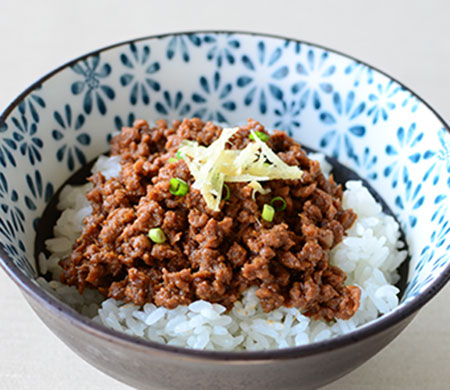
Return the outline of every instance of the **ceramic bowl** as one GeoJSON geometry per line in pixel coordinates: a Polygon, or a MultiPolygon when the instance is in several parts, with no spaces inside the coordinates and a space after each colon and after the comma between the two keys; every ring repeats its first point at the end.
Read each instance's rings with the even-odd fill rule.
{"type": "Polygon", "coordinates": [[[222,32],[199,32],[161,35],[122,43],[80,57],[46,75],[21,94],[3,113],[0,119],[0,215],[1,265],[22,290],[26,298],[43,321],[71,348],[94,366],[127,384],[144,389],[286,389],[315,388],[336,379],[363,363],[397,336],[419,310],[450,279],[450,129],[433,109],[403,85],[385,74],[359,61],[335,51],[300,41],[258,34],[222,32]],[[46,293],[34,281],[37,274],[34,250],[37,224],[49,200],[66,179],[87,162],[106,151],[111,133],[141,117],[151,121],[161,118],[169,120],[194,116],[219,122],[238,123],[252,116],[270,128],[282,129],[304,144],[336,158],[368,181],[384,199],[401,224],[411,254],[400,307],[364,327],[343,336],[305,346],[274,351],[229,353],[188,350],[136,339],[95,324],[46,293]]]}

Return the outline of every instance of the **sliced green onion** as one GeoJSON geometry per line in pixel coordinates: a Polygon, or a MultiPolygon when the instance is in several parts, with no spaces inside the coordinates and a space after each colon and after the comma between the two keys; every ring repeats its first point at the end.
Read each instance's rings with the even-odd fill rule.
{"type": "Polygon", "coordinates": [[[262,217],[265,221],[270,222],[272,222],[274,217],[275,211],[275,210],[272,206],[268,204],[264,204],[262,213],[262,217]]]}
{"type": "Polygon", "coordinates": [[[161,228],[153,228],[149,231],[148,235],[151,240],[155,243],[160,244],[164,243],[166,241],[166,237],[165,234],[161,228]]]}
{"type": "Polygon", "coordinates": [[[258,131],[255,131],[249,135],[249,137],[251,140],[255,140],[253,133],[262,141],[265,142],[269,139],[269,135],[266,134],[262,132],[258,131]]]}
{"type": "Polygon", "coordinates": [[[169,189],[172,194],[178,196],[184,196],[188,193],[189,189],[188,184],[184,181],[178,178],[171,178],[170,181],[170,187],[169,189]]]}
{"type": "Polygon", "coordinates": [[[224,198],[222,199],[225,201],[227,201],[230,197],[230,189],[228,185],[224,183],[223,186],[225,188],[226,194],[224,198]]]}
{"type": "Polygon", "coordinates": [[[179,150],[178,152],[177,150],[176,155],[177,156],[169,158],[168,162],[169,161],[171,163],[175,162],[179,160],[182,160],[183,158],[183,156],[179,150]]]}
{"type": "Polygon", "coordinates": [[[270,202],[270,205],[274,207],[277,212],[285,210],[287,206],[286,201],[280,196],[276,196],[278,197],[274,197],[270,202]],[[276,203],[281,203],[277,208],[276,203]]]}

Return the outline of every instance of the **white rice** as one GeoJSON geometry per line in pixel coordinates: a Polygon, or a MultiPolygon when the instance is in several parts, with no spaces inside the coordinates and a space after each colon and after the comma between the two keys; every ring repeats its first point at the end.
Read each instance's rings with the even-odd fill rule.
{"type": "MultiPolygon", "coordinates": [[[[382,212],[382,208],[360,181],[348,181],[344,192],[343,203],[344,208],[352,208],[358,214],[358,218],[342,242],[332,251],[331,262],[345,271],[348,277],[346,283],[359,286],[362,290],[360,308],[350,320],[338,320],[333,323],[312,320],[302,315],[298,309],[282,307],[269,313],[263,312],[255,295],[255,288],[249,289],[227,314],[224,306],[203,301],[196,301],[187,306],[180,306],[171,310],[146,303],[143,307],[103,298],[97,291],[87,290],[81,296],[75,288],[59,283],[60,268],[58,264],[59,260],[69,255],[73,244],[81,232],[83,219],[92,212],[85,195],[91,184],[80,186],[66,186],[61,193],[58,208],[63,211],[54,228],[54,237],[46,241],[46,247],[51,254],[48,258],[42,253],[39,257],[39,266],[43,274],[50,272],[54,280],[48,283],[43,277],[37,281],[68,305],[97,322],[115,330],[161,343],[197,349],[216,350],[260,350],[291,347],[320,341],[349,332],[394,309],[398,304],[398,290],[394,285],[398,280],[397,268],[407,256],[400,238],[399,227],[395,220],[382,212]]],[[[119,157],[100,157],[92,171],[102,171],[107,179],[116,175],[120,172],[119,157]]],[[[326,173],[332,168],[320,153],[309,156],[318,160],[326,173]]]]}

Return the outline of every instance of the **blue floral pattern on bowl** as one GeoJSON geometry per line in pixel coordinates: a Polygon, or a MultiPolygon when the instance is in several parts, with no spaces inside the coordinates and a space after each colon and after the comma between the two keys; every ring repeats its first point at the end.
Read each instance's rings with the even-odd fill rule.
{"type": "Polygon", "coordinates": [[[26,98],[19,103],[19,111],[25,115],[29,111],[31,117],[34,121],[38,123],[40,118],[39,111],[46,108],[46,104],[44,100],[40,95],[41,86],[37,86],[26,98]]]}
{"type": "Polygon", "coordinates": [[[136,105],[139,99],[142,99],[143,104],[148,105],[150,102],[150,96],[153,91],[160,91],[160,85],[158,81],[154,79],[154,74],[158,72],[160,68],[160,62],[152,61],[150,47],[147,45],[138,46],[134,43],[129,44],[129,52],[122,53],[120,56],[120,61],[128,70],[120,76],[120,83],[122,87],[126,87],[130,86],[130,90],[129,101],[132,105],[136,105]]]}
{"type": "MultiPolygon", "coordinates": [[[[189,100],[187,103],[181,91],[177,91],[172,94],[168,91],[164,91],[161,101],[158,101],[155,106],[156,109],[163,119],[169,116],[174,116],[178,118],[182,118],[187,117],[191,110],[191,104],[189,100]]],[[[197,99],[202,99],[198,97],[197,99]]]]}
{"type": "Polygon", "coordinates": [[[173,60],[179,52],[181,57],[184,62],[189,62],[191,57],[189,53],[191,44],[194,48],[201,46],[202,40],[195,34],[180,34],[178,35],[174,35],[168,38],[168,42],[166,46],[166,55],[168,60],[173,60]]]}
{"type": "Polygon", "coordinates": [[[238,77],[236,82],[238,87],[245,89],[245,94],[243,102],[245,106],[250,106],[255,102],[259,110],[260,114],[265,114],[268,109],[268,104],[273,100],[283,100],[284,91],[277,85],[278,81],[283,79],[289,74],[289,68],[282,60],[283,51],[281,47],[277,47],[269,52],[264,41],[257,42],[257,53],[254,58],[248,54],[243,54],[241,58],[241,63],[244,68],[244,74],[238,77]],[[261,73],[268,74],[265,83],[260,83],[259,78],[261,73]]]}
{"type": "Polygon", "coordinates": [[[353,142],[354,137],[360,138],[364,137],[366,131],[364,123],[360,117],[364,111],[366,106],[365,102],[355,103],[355,93],[350,90],[344,100],[338,92],[333,93],[333,100],[334,112],[322,112],[319,117],[321,122],[332,129],[325,132],[320,141],[321,148],[325,150],[330,149],[333,157],[338,158],[343,152],[348,158],[353,160],[359,164],[359,157],[355,153],[353,142]]]}
{"type": "Polygon", "coordinates": [[[115,94],[114,90],[110,85],[105,83],[105,80],[110,76],[112,69],[109,63],[100,64],[100,55],[95,55],[73,65],[71,69],[83,79],[74,81],[71,85],[71,92],[75,95],[83,95],[83,108],[86,114],[90,114],[92,111],[94,106],[96,106],[101,114],[105,115],[107,111],[106,101],[115,99],[115,94]]]}
{"type": "Polygon", "coordinates": [[[34,275],[34,241],[36,224],[52,194],[77,168],[106,151],[112,134],[140,117],[153,121],[162,118],[170,120],[193,116],[232,124],[241,123],[251,116],[268,127],[284,130],[305,145],[335,157],[365,178],[383,197],[395,214],[404,230],[411,254],[408,278],[403,303],[413,299],[450,267],[450,136],[447,126],[416,96],[400,84],[367,65],[332,51],[302,42],[251,34],[207,32],[203,33],[175,34],[118,45],[87,56],[70,64],[30,89],[20,102],[5,113],[0,122],[0,238],[5,250],[17,266],[30,277],[34,275]]]}
{"type": "Polygon", "coordinates": [[[233,89],[232,83],[222,83],[220,73],[216,71],[210,80],[203,76],[199,78],[200,90],[201,91],[192,93],[192,102],[196,104],[198,108],[193,112],[192,116],[201,118],[205,120],[210,120],[222,123],[227,123],[226,112],[230,112],[236,110],[236,103],[232,100],[230,100],[230,95],[233,89]],[[215,106],[211,106],[211,101],[215,102],[215,106]]]}
{"type": "Polygon", "coordinates": [[[240,47],[240,40],[235,37],[234,35],[229,33],[230,34],[208,34],[204,36],[204,43],[211,45],[210,49],[207,52],[207,59],[211,61],[215,61],[217,68],[221,68],[222,64],[227,63],[232,66],[236,61],[234,51],[240,47]]]}
{"type": "Polygon", "coordinates": [[[322,95],[331,93],[333,90],[332,77],[336,70],[336,65],[327,60],[329,57],[329,53],[325,51],[321,52],[310,48],[307,53],[306,61],[297,63],[295,70],[300,78],[300,80],[295,82],[292,86],[292,93],[300,95],[300,103],[302,108],[306,106],[310,102],[315,109],[320,109],[322,105],[322,95]]]}
{"type": "Polygon", "coordinates": [[[62,113],[55,111],[53,115],[56,122],[56,126],[52,131],[52,138],[56,141],[59,146],[56,153],[57,160],[60,162],[66,161],[69,170],[73,171],[75,167],[75,161],[77,160],[80,166],[86,165],[86,159],[82,149],[90,144],[91,138],[89,134],[81,130],[85,121],[84,115],[80,114],[75,118],[72,117],[72,111],[69,105],[66,104],[62,113]]]}
{"type": "Polygon", "coordinates": [[[43,146],[43,142],[41,138],[37,136],[37,124],[33,121],[30,122],[26,115],[21,114],[20,118],[13,117],[12,119],[15,129],[12,133],[12,138],[9,140],[13,150],[19,150],[21,155],[26,157],[31,165],[34,165],[42,160],[41,151],[43,146]]]}

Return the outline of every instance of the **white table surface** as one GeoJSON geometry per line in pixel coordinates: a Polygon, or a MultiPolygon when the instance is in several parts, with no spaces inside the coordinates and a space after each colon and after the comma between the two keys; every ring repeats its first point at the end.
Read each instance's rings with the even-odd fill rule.
{"type": "MultiPolygon", "coordinates": [[[[404,0],[350,1],[228,0],[224,1],[126,0],[0,0],[0,112],[19,93],[41,75],[74,57],[94,49],[120,41],[147,35],[175,31],[202,29],[232,29],[272,33],[305,40],[341,50],[382,69],[403,82],[433,106],[446,120],[450,122],[450,2],[444,0],[424,1],[404,0]]],[[[17,287],[0,270],[0,389],[14,390],[31,389],[103,389],[124,390],[130,388],[103,374],[80,359],[43,325],[26,303],[17,287]]],[[[450,286],[447,287],[420,312],[411,325],[394,342],[363,366],[325,389],[331,389],[450,389],[450,286]]]]}

